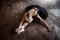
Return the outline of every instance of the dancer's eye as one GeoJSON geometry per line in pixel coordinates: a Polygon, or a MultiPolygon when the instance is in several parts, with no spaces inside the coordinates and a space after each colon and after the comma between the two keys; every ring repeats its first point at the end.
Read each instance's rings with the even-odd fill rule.
{"type": "Polygon", "coordinates": [[[37,8],[34,8],[35,11],[37,8]]]}
{"type": "Polygon", "coordinates": [[[34,10],[39,11],[39,9],[35,8],[34,9],[34,10]]]}

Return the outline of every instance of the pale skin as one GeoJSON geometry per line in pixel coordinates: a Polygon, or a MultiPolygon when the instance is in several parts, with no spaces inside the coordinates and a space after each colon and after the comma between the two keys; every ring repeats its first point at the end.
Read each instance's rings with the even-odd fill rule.
{"type": "Polygon", "coordinates": [[[26,31],[24,29],[27,25],[33,21],[33,18],[32,17],[34,16],[39,19],[39,22],[43,25],[47,27],[48,31],[51,31],[51,29],[49,25],[38,15],[37,10],[39,9],[36,8],[34,8],[30,10],[24,13],[26,14],[24,15],[22,20],[19,26],[15,31],[16,32],[18,33],[16,34],[21,34],[19,33],[26,31]],[[28,16],[27,17],[27,15],[28,15],[28,16]]]}

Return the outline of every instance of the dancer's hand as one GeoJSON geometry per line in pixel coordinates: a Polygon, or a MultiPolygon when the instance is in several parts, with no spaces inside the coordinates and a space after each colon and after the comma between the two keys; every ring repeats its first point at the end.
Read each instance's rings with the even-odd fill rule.
{"type": "Polygon", "coordinates": [[[52,28],[53,27],[48,27],[48,31],[51,32],[52,28]]]}

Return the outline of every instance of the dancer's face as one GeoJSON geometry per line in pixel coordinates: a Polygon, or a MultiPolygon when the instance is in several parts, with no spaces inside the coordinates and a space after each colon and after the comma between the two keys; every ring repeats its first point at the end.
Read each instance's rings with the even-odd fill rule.
{"type": "Polygon", "coordinates": [[[34,8],[28,11],[28,12],[33,15],[36,15],[38,10],[37,8],[34,8]]]}

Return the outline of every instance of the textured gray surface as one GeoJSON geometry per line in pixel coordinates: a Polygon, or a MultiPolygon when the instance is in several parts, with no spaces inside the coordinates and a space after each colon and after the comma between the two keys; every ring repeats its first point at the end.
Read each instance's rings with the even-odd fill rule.
{"type": "MultiPolygon", "coordinates": [[[[54,23],[55,22],[51,19],[55,17],[53,14],[50,14],[49,9],[46,8],[45,6],[46,10],[48,10],[49,16],[48,17],[45,21],[51,26],[52,26],[52,31],[51,32],[47,32],[49,31],[45,28],[47,27],[45,27],[40,24],[33,22],[26,27],[25,29],[26,31],[20,34],[19,35],[15,34],[14,30],[19,26],[21,19],[24,13],[23,13],[25,8],[29,5],[34,4],[36,4],[41,6],[43,6],[39,4],[41,3],[35,0],[23,0],[19,1],[5,1],[2,8],[0,16],[0,34],[1,40],[56,40],[57,38],[54,26],[53,22],[54,23]]],[[[48,5],[47,7],[49,8],[48,5]]]]}

